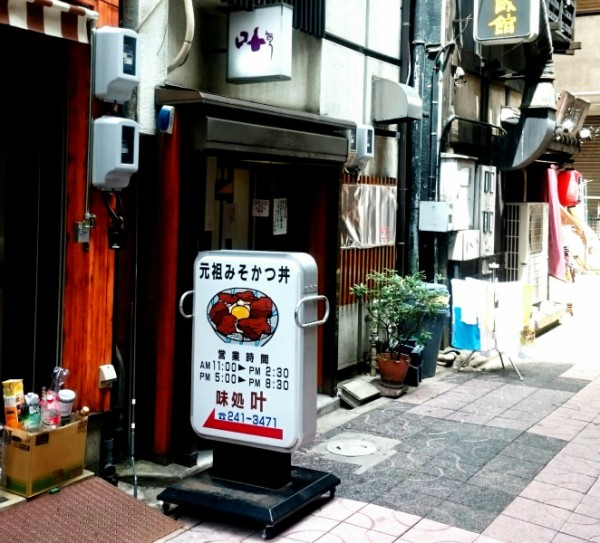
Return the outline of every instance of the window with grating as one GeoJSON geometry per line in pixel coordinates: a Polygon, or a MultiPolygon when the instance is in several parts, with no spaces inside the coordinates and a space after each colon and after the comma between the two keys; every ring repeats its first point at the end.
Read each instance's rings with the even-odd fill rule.
{"type": "Polygon", "coordinates": [[[258,7],[273,5],[284,3],[293,6],[293,28],[320,38],[325,37],[325,4],[326,0],[222,0],[220,1],[232,7],[250,11],[258,7]]]}

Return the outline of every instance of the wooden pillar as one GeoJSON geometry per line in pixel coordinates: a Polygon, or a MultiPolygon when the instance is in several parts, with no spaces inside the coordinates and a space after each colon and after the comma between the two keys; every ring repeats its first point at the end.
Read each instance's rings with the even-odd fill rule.
{"type": "Polygon", "coordinates": [[[68,115],[67,140],[68,157],[66,191],[66,252],[64,294],[63,366],[69,370],[68,387],[78,391],[78,405],[88,405],[92,411],[106,411],[110,406],[110,389],[99,389],[98,384],[98,366],[112,362],[112,325],[114,262],[114,254],[109,248],[107,238],[108,218],[102,202],[102,196],[95,188],[89,190],[89,211],[96,217],[95,226],[90,230],[90,243],[79,243],[74,236],[75,223],[84,221],[87,186],[87,169],[89,116],[84,113],[89,112],[90,50],[87,46],[73,45],[69,52],[69,108],[72,113],[68,115]]]}
{"type": "MultiPolygon", "coordinates": [[[[112,362],[112,337],[114,266],[114,252],[109,248],[107,234],[110,219],[107,215],[100,192],[92,187],[87,193],[87,175],[89,128],[92,116],[90,109],[91,53],[89,45],[74,43],[69,46],[67,137],[66,191],[64,303],[63,308],[63,367],[69,369],[68,387],[78,391],[77,405],[88,405],[92,411],[102,412],[110,409],[110,388],[100,389],[98,385],[98,366],[112,362]],[[79,243],[74,237],[74,223],[83,221],[86,209],[86,197],[90,213],[95,216],[95,226],[90,230],[90,243],[79,243]]],[[[93,7],[101,14],[97,26],[107,25],[118,26],[119,14],[119,3],[95,2],[93,7]]]]}
{"type": "Polygon", "coordinates": [[[159,135],[160,143],[157,215],[155,238],[157,250],[157,273],[155,350],[156,354],[156,392],[154,438],[154,453],[158,458],[168,456],[171,435],[172,415],[176,311],[178,306],[177,293],[177,273],[179,226],[180,130],[176,116],[174,123],[172,133],[159,135]]]}

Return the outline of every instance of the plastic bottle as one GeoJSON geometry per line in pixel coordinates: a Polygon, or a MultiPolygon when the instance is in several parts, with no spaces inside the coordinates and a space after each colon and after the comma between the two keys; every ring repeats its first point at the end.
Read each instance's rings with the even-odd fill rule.
{"type": "Polygon", "coordinates": [[[40,398],[36,393],[30,392],[25,395],[25,400],[28,410],[28,415],[25,423],[23,429],[28,432],[34,432],[39,431],[42,425],[41,410],[40,398]]]}
{"type": "Polygon", "coordinates": [[[46,400],[42,406],[41,416],[44,429],[55,429],[60,423],[60,412],[58,404],[57,406],[56,392],[48,390],[46,393],[46,400]]]}

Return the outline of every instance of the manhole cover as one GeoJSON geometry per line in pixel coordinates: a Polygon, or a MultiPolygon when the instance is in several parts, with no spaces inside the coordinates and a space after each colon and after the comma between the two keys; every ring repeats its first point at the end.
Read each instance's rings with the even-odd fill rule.
{"type": "Polygon", "coordinates": [[[376,445],[367,441],[361,440],[339,440],[328,443],[326,447],[329,452],[344,456],[361,456],[375,453],[378,449],[376,445]]]}

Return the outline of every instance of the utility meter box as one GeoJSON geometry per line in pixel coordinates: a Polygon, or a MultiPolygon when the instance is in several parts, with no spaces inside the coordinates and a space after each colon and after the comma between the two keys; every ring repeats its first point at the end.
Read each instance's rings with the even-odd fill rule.
{"type": "Polygon", "coordinates": [[[453,204],[448,202],[430,201],[421,201],[419,209],[419,230],[423,231],[438,232],[448,232],[454,230],[454,215],[453,204]]]}
{"type": "Polygon", "coordinates": [[[130,99],[133,91],[139,83],[139,76],[137,46],[138,34],[131,29],[110,27],[106,26],[94,31],[94,93],[97,98],[109,102],[124,103],[130,99]]]}
{"type": "Polygon", "coordinates": [[[135,121],[125,118],[107,116],[94,120],[93,142],[92,184],[102,190],[120,190],[128,186],[131,175],[138,171],[139,142],[139,126],[135,121]]]}
{"type": "Polygon", "coordinates": [[[374,157],[374,146],[375,142],[374,135],[374,128],[370,125],[358,124],[354,130],[353,128],[350,137],[349,151],[348,160],[345,165],[347,167],[357,167],[361,172],[365,169],[367,165],[374,157]]]}
{"type": "Polygon", "coordinates": [[[281,452],[291,453],[314,438],[316,431],[316,327],[327,319],[329,311],[326,297],[317,295],[317,265],[310,255],[302,253],[263,252],[222,250],[199,253],[194,264],[193,317],[193,345],[191,422],[195,432],[204,438],[281,452]],[[323,308],[324,316],[318,321],[319,308],[323,308]]]}
{"type": "Polygon", "coordinates": [[[463,230],[450,233],[448,241],[448,259],[456,261],[464,261],[476,259],[480,257],[480,231],[473,229],[471,230],[463,230]]]}
{"type": "Polygon", "coordinates": [[[480,233],[480,256],[485,257],[494,255],[495,246],[495,219],[496,201],[497,171],[495,166],[485,165],[478,165],[476,172],[476,181],[477,179],[476,194],[477,198],[476,205],[476,222],[475,227],[479,229],[480,233]]]}
{"type": "Polygon", "coordinates": [[[454,212],[452,230],[474,229],[474,204],[476,195],[474,191],[475,183],[476,160],[472,157],[447,153],[441,153],[440,160],[439,183],[439,200],[451,203],[454,212]]]}

